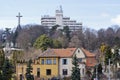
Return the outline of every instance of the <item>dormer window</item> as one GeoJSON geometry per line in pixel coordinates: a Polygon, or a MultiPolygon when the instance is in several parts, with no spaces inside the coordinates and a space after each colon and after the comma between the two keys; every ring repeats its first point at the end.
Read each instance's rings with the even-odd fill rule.
{"type": "Polygon", "coordinates": [[[78,50],[78,53],[80,53],[80,50],[78,50]]]}

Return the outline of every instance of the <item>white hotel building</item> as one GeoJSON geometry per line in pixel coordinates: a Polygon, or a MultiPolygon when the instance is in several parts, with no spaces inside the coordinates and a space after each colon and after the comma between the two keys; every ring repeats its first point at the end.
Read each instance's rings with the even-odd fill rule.
{"type": "Polygon", "coordinates": [[[48,28],[51,28],[52,26],[59,25],[58,29],[63,29],[64,26],[68,26],[71,31],[76,30],[74,31],[79,30],[83,29],[82,28],[82,23],[77,23],[76,20],[70,20],[70,17],[64,17],[63,15],[63,11],[61,7],[60,6],[60,10],[56,10],[55,12],[55,16],[52,17],[48,15],[45,15],[41,17],[41,25],[46,26],[48,26],[48,28]]]}

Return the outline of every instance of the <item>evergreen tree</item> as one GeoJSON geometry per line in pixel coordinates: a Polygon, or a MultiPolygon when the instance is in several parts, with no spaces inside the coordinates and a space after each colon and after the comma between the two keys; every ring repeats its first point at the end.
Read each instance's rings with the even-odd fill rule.
{"type": "Polygon", "coordinates": [[[49,35],[52,36],[54,35],[56,31],[59,26],[60,25],[54,25],[56,26],[52,26],[52,28],[50,30],[49,35]]]}
{"type": "Polygon", "coordinates": [[[62,46],[61,42],[59,40],[55,39],[53,41],[53,48],[61,48],[62,46]]]}
{"type": "Polygon", "coordinates": [[[8,60],[10,59],[6,59],[3,65],[2,70],[2,79],[5,80],[11,80],[12,76],[12,75],[14,72],[14,68],[10,61],[8,60]]]}
{"type": "Polygon", "coordinates": [[[100,64],[97,65],[94,67],[94,72],[93,71],[92,80],[97,77],[98,78],[98,80],[100,80],[101,76],[103,73],[102,73],[102,70],[103,68],[102,68],[102,65],[100,64]],[[96,74],[96,70],[97,70],[97,74],[96,74]],[[97,76],[96,76],[97,75],[97,76]],[[98,77],[97,77],[98,76],[98,77]]]}
{"type": "Polygon", "coordinates": [[[0,49],[0,72],[2,69],[2,67],[4,63],[5,59],[5,57],[3,49],[0,49]]]}
{"type": "Polygon", "coordinates": [[[52,47],[53,45],[53,40],[49,38],[49,37],[45,35],[40,35],[42,36],[38,37],[34,44],[35,49],[36,48],[39,48],[43,51],[47,50],[48,47],[52,47]]]}
{"type": "Polygon", "coordinates": [[[28,62],[26,72],[26,79],[29,80],[34,80],[33,75],[31,74],[33,69],[31,63],[32,65],[32,61],[31,58],[28,62]]]}
{"type": "Polygon", "coordinates": [[[65,26],[63,29],[63,31],[67,37],[70,42],[70,31],[68,26],[65,26]]]}
{"type": "MultiPolygon", "coordinates": [[[[108,65],[109,64],[109,59],[112,59],[112,56],[113,54],[110,47],[109,46],[106,48],[105,57],[105,65],[108,65]]],[[[110,62],[111,64],[112,62],[113,61],[110,62]]]]}
{"type": "Polygon", "coordinates": [[[73,63],[72,72],[71,79],[74,80],[81,80],[80,77],[80,68],[79,70],[78,66],[79,68],[78,61],[76,54],[73,58],[72,65],[73,63]]]}

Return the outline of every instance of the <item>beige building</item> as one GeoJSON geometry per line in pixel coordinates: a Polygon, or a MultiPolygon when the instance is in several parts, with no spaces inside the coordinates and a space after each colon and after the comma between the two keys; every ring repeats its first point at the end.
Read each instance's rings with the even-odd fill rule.
{"type": "MultiPolygon", "coordinates": [[[[79,63],[78,63],[79,65],[81,77],[84,77],[85,76],[86,68],[89,67],[94,67],[96,64],[95,55],[86,50],[82,48],[65,48],[67,49],[61,48],[63,49],[47,49],[47,50],[43,52],[39,52],[38,50],[38,55],[36,55],[33,53],[35,55],[31,55],[31,59],[33,60],[32,67],[33,67],[33,71],[32,73],[35,78],[42,78],[40,79],[44,78],[45,80],[47,79],[51,79],[53,77],[59,77],[61,78],[66,77],[70,77],[72,72],[71,71],[73,66],[72,63],[72,59],[74,55],[76,55],[78,59],[79,63]]],[[[20,77],[20,75],[24,75],[24,79],[25,77],[27,65],[26,63],[17,63],[16,68],[16,74],[19,79],[20,77]]]]}

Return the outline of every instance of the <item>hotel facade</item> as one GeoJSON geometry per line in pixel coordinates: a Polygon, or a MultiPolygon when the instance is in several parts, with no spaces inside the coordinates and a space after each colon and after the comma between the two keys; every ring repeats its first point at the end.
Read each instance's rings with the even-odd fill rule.
{"type": "Polygon", "coordinates": [[[62,29],[65,27],[63,26],[68,26],[71,32],[72,31],[81,30],[82,28],[82,23],[78,22],[80,23],[76,22],[76,20],[71,20],[70,17],[64,17],[63,15],[63,11],[61,6],[60,5],[60,10],[56,10],[55,12],[55,16],[51,17],[53,16],[46,15],[42,16],[41,19],[41,25],[46,26],[48,26],[49,30],[52,26],[59,25],[58,29],[62,29]]]}

